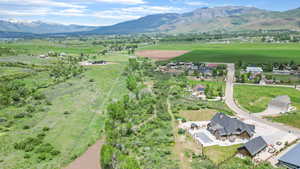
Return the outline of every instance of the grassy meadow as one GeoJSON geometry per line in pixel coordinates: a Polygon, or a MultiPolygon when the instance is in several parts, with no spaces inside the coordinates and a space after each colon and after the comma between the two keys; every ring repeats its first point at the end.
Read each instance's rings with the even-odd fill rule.
{"type": "Polygon", "coordinates": [[[0,169],[58,169],[62,168],[86,151],[87,148],[103,135],[106,107],[108,103],[123,96],[126,92],[125,78],[123,75],[123,71],[127,64],[128,56],[121,53],[111,54],[104,56],[97,55],[96,52],[103,47],[89,45],[77,46],[73,44],[56,44],[52,42],[34,40],[32,41],[0,44],[1,47],[11,48],[16,54],[4,55],[0,56],[0,62],[6,63],[11,62],[19,62],[27,64],[44,65],[51,65],[55,58],[42,59],[33,55],[44,54],[49,51],[62,52],[77,56],[81,53],[96,55],[90,60],[106,60],[116,63],[100,66],[93,66],[87,67],[83,74],[77,76],[56,84],[50,76],[50,71],[46,70],[40,71],[35,71],[34,69],[18,67],[14,65],[10,66],[0,66],[0,76],[9,76],[29,71],[30,75],[19,80],[29,89],[36,89],[45,95],[45,99],[38,101],[29,101],[23,105],[11,105],[0,109],[0,169]],[[55,150],[59,150],[59,155],[48,157],[44,160],[37,151],[44,151],[42,146],[31,151],[16,150],[15,145],[29,138],[39,138],[43,133],[43,144],[51,144],[55,150]],[[32,109],[33,113],[27,113],[32,109]]]}
{"type": "Polygon", "coordinates": [[[281,95],[287,95],[291,97],[292,103],[293,106],[297,107],[298,111],[300,108],[300,91],[297,90],[292,88],[280,87],[253,86],[247,85],[235,85],[234,88],[234,97],[239,104],[244,108],[251,112],[255,113],[264,111],[267,107],[270,101],[274,98],[281,95]]]}
{"type": "Polygon", "coordinates": [[[255,64],[275,62],[282,63],[287,63],[292,60],[296,63],[300,64],[300,44],[271,44],[257,43],[253,44],[247,43],[218,44],[183,43],[162,43],[157,45],[144,48],[142,49],[153,50],[190,50],[190,52],[179,57],[172,59],[178,61],[183,61],[206,62],[213,62],[234,63],[240,61],[247,63],[255,64]]]}

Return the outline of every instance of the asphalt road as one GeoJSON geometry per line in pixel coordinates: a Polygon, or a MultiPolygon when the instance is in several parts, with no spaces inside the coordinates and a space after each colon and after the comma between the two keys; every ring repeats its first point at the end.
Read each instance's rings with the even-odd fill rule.
{"type": "Polygon", "coordinates": [[[227,64],[227,69],[228,71],[226,79],[225,101],[225,102],[230,109],[235,112],[238,117],[245,119],[250,119],[254,121],[258,122],[271,126],[280,130],[288,132],[294,134],[298,137],[300,138],[300,129],[295,128],[281,124],[277,123],[271,122],[265,119],[251,115],[251,113],[247,111],[240,108],[236,103],[233,96],[234,90],[233,91],[234,86],[235,70],[235,65],[233,64],[227,64]]]}

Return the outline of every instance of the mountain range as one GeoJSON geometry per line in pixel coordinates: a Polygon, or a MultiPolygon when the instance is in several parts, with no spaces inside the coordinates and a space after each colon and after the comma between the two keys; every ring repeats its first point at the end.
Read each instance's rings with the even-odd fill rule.
{"type": "Polygon", "coordinates": [[[197,9],[191,12],[181,14],[173,13],[150,15],[138,19],[120,23],[110,26],[94,27],[74,25],[65,25],[44,23],[39,21],[27,23],[21,22],[0,21],[0,32],[21,32],[39,34],[48,33],[91,34],[129,34],[140,33],[157,32],[180,33],[202,32],[215,31],[230,31],[253,30],[257,30],[261,29],[270,30],[286,29],[300,31],[300,8],[281,12],[264,10],[253,7],[235,6],[228,6],[224,7],[204,8],[197,9]]]}

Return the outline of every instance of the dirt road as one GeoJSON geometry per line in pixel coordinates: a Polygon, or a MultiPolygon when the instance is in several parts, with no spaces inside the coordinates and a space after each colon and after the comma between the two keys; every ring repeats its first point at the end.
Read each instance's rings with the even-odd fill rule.
{"type": "Polygon", "coordinates": [[[100,152],[101,148],[104,143],[104,139],[97,141],[93,146],[89,147],[87,151],[81,156],[74,161],[67,167],[64,169],[101,169],[100,162],[100,152]]]}

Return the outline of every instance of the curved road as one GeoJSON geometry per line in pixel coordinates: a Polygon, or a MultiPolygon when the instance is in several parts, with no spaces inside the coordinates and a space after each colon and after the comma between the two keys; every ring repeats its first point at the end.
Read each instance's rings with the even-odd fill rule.
{"type": "Polygon", "coordinates": [[[250,119],[254,121],[262,123],[273,127],[283,131],[290,132],[294,134],[298,137],[300,138],[300,129],[295,128],[281,124],[268,121],[268,120],[251,115],[251,113],[244,110],[239,107],[234,100],[233,92],[234,88],[235,69],[235,65],[233,64],[227,64],[227,69],[228,71],[226,81],[225,100],[225,102],[230,109],[236,113],[238,117],[246,119],[250,119]]]}

